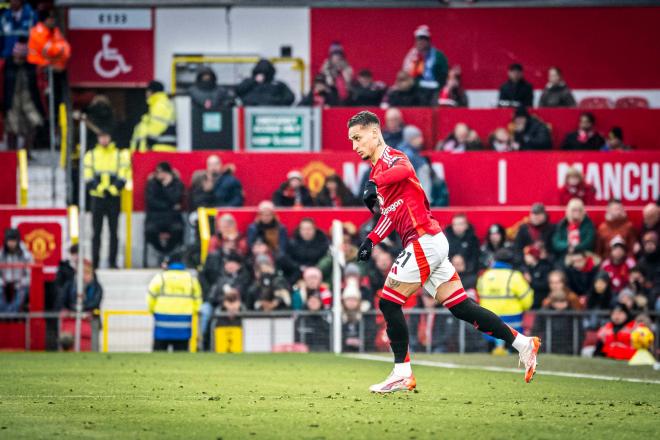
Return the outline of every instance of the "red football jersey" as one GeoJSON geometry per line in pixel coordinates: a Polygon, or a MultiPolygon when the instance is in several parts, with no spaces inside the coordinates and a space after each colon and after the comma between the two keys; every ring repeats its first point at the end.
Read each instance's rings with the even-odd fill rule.
{"type": "Polygon", "coordinates": [[[422,187],[409,160],[404,153],[386,146],[381,156],[371,170],[370,179],[376,184],[379,202],[381,209],[381,217],[368,237],[376,244],[386,238],[394,228],[401,237],[404,247],[414,240],[425,234],[433,235],[441,232],[441,227],[430,211],[430,206],[422,187]]]}

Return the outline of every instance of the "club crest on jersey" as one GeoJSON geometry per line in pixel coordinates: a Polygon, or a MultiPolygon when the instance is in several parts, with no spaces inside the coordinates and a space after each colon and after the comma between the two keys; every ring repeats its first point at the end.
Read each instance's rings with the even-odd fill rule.
{"type": "Polygon", "coordinates": [[[395,211],[397,208],[403,204],[403,200],[402,199],[398,199],[393,203],[386,208],[381,210],[381,215],[386,215],[390,213],[395,211]]]}

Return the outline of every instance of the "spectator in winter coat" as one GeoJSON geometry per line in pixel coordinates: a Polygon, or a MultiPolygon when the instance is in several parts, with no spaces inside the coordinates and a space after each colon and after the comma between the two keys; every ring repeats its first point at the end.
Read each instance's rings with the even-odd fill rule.
{"type": "Polygon", "coordinates": [[[444,207],[449,206],[449,193],[447,185],[445,179],[443,178],[431,167],[431,173],[432,185],[431,196],[429,202],[431,207],[444,207]]]}
{"type": "Polygon", "coordinates": [[[534,116],[530,115],[524,107],[520,107],[515,110],[513,119],[514,141],[512,145],[513,149],[522,151],[531,150],[548,150],[552,148],[552,142],[550,132],[546,124],[541,121],[534,116]]]}
{"type": "Polygon", "coordinates": [[[216,180],[213,189],[214,201],[216,207],[238,207],[243,206],[244,201],[244,197],[242,185],[238,179],[234,176],[235,168],[234,164],[227,164],[222,168],[216,180]]]}
{"type": "Polygon", "coordinates": [[[338,101],[343,102],[348,98],[350,84],[353,82],[353,70],[346,59],[343,46],[339,42],[334,42],[330,45],[328,57],[323,63],[320,72],[326,84],[337,92],[338,101]]]}
{"type": "Polygon", "coordinates": [[[236,92],[245,106],[290,106],[294,101],[295,97],[293,93],[286,84],[275,79],[276,70],[270,61],[266,59],[261,59],[253,68],[251,77],[243,80],[236,88],[236,92]]]}
{"type": "Polygon", "coordinates": [[[595,188],[590,184],[584,181],[583,175],[577,168],[571,167],[566,171],[564,186],[559,191],[559,201],[560,205],[566,205],[572,199],[576,198],[581,200],[586,205],[593,205],[595,202],[595,188]]]}
{"type": "Polygon", "coordinates": [[[436,150],[454,153],[462,153],[468,151],[475,151],[484,149],[477,133],[464,123],[457,123],[452,133],[444,140],[436,145],[436,150]]]}
{"type": "Polygon", "coordinates": [[[468,99],[464,89],[462,88],[461,81],[461,70],[460,66],[453,66],[449,72],[447,82],[440,92],[438,99],[438,105],[448,107],[468,107],[468,99]]]}
{"type": "Polygon", "coordinates": [[[309,296],[318,296],[321,300],[324,309],[329,309],[332,305],[332,293],[326,284],[322,283],[323,279],[321,271],[316,267],[309,267],[304,270],[302,278],[293,289],[292,298],[292,302],[294,310],[298,310],[302,309],[302,304],[306,303],[309,296]]]}
{"type": "Polygon", "coordinates": [[[302,174],[297,170],[292,170],[287,175],[287,181],[281,184],[280,188],[273,194],[273,203],[279,207],[292,207],[313,206],[314,203],[308,188],[304,186],[302,174]]]}
{"type": "Polygon", "coordinates": [[[582,296],[587,293],[598,271],[598,257],[588,254],[584,251],[575,251],[565,257],[564,263],[567,281],[570,288],[579,295],[582,296]]]}
{"type": "Polygon", "coordinates": [[[145,232],[147,242],[153,246],[159,253],[166,255],[170,253],[183,243],[183,229],[182,206],[185,189],[183,184],[168,162],[162,162],[157,165],[156,169],[149,178],[146,189],[146,209],[145,232]]]}
{"type": "Polygon", "coordinates": [[[639,236],[641,240],[646,233],[646,232],[653,231],[660,237],[660,206],[657,204],[652,202],[647,204],[643,209],[642,214],[642,224],[639,236]]]}
{"type": "Polygon", "coordinates": [[[524,108],[533,106],[533,89],[531,84],[524,79],[522,65],[515,63],[509,66],[508,73],[508,80],[501,87],[499,91],[498,107],[513,107],[517,108],[522,107],[524,108]]]}
{"type": "Polygon", "coordinates": [[[594,278],[588,294],[587,303],[587,308],[590,310],[608,310],[613,306],[613,302],[616,298],[613,294],[611,288],[610,276],[605,272],[602,271],[597,273],[594,278]]]}
{"type": "Polygon", "coordinates": [[[564,150],[599,150],[604,146],[605,142],[604,138],[594,129],[595,121],[594,114],[587,112],[580,114],[578,130],[572,132],[567,135],[561,147],[564,150]]]}
{"type": "Polygon", "coordinates": [[[420,90],[415,81],[408,73],[402,70],[397,73],[396,79],[394,85],[389,88],[383,100],[382,107],[386,108],[393,107],[412,107],[428,105],[423,94],[420,90]]]}
{"type": "Polygon", "coordinates": [[[222,171],[222,163],[220,159],[217,155],[213,154],[206,159],[206,170],[196,170],[192,176],[190,194],[190,207],[191,211],[195,211],[200,207],[216,207],[216,203],[214,191],[215,185],[222,171]]]}
{"type": "Polygon", "coordinates": [[[585,307],[581,303],[579,297],[568,286],[565,274],[560,270],[553,270],[548,275],[548,280],[549,290],[548,295],[542,303],[542,307],[547,308],[555,295],[563,294],[571,309],[576,310],[581,310],[585,307]]]}
{"type": "Polygon", "coordinates": [[[353,195],[341,178],[335,174],[326,177],[323,187],[316,197],[315,201],[317,206],[330,207],[343,207],[358,206],[361,204],[353,195]]]}
{"type": "Polygon", "coordinates": [[[608,203],[605,215],[605,221],[598,226],[596,246],[596,253],[603,258],[606,258],[610,250],[609,244],[614,237],[619,236],[625,241],[627,249],[632,253],[637,240],[637,233],[634,228],[632,223],[628,218],[623,205],[620,200],[612,199],[608,203]]]}
{"type": "Polygon", "coordinates": [[[511,133],[507,129],[503,127],[498,127],[488,138],[488,143],[486,148],[491,147],[489,148],[493,150],[499,152],[507,152],[514,151],[513,143],[513,139],[511,133]]]}
{"type": "Polygon", "coordinates": [[[565,218],[558,223],[552,238],[552,249],[557,259],[562,260],[567,253],[571,253],[575,251],[592,251],[595,243],[595,229],[593,223],[586,213],[583,202],[579,199],[572,199],[567,205],[565,218]]]}
{"type": "Polygon", "coordinates": [[[623,132],[622,128],[616,126],[612,127],[608,133],[607,139],[604,145],[601,149],[601,151],[628,151],[632,149],[632,147],[624,143],[623,132]]]}
{"type": "Polygon", "coordinates": [[[328,238],[321,230],[316,227],[315,221],[308,217],[301,220],[297,228],[289,241],[289,245],[286,253],[299,272],[298,276],[306,267],[315,266],[323,256],[327,253],[329,246],[328,238]]]}
{"type": "Polygon", "coordinates": [[[337,91],[334,87],[327,84],[324,75],[317,75],[314,79],[310,92],[300,101],[299,106],[306,106],[323,107],[336,106],[340,103],[337,91]]]}
{"type": "MultiPolygon", "coordinates": [[[[84,312],[89,312],[100,308],[103,296],[103,289],[98,281],[93,267],[90,261],[85,260],[83,268],[83,284],[84,282],[82,303],[84,312]]],[[[63,296],[59,297],[55,306],[56,311],[63,310],[76,311],[77,307],[77,284],[75,278],[68,283],[63,291],[63,296]]]]}
{"type": "Polygon", "coordinates": [[[238,253],[241,257],[245,257],[248,251],[247,242],[245,238],[241,236],[234,216],[230,213],[225,212],[221,215],[216,216],[215,232],[209,241],[208,250],[208,254],[219,251],[224,255],[231,253],[238,253]]]}
{"type": "Polygon", "coordinates": [[[247,300],[248,308],[252,310],[270,311],[279,310],[285,310],[291,308],[291,295],[288,284],[285,278],[280,275],[272,261],[264,256],[260,256],[256,261],[254,281],[248,290],[247,300]]]}
{"type": "Polygon", "coordinates": [[[432,170],[429,161],[421,153],[424,147],[424,140],[422,132],[418,127],[411,125],[407,125],[403,130],[403,142],[396,148],[406,154],[412,165],[428,200],[431,198],[432,184],[432,170]]]}
{"type": "Polygon", "coordinates": [[[466,265],[466,272],[476,274],[479,268],[479,259],[480,255],[479,242],[474,232],[473,226],[469,224],[465,214],[460,213],[454,215],[452,219],[451,225],[446,228],[445,232],[449,245],[449,254],[450,258],[456,254],[460,254],[464,257],[466,265]]]}
{"type": "Polygon", "coordinates": [[[223,257],[222,262],[222,268],[216,279],[213,281],[211,289],[208,296],[208,300],[215,308],[222,302],[222,298],[227,290],[228,286],[234,287],[239,290],[244,297],[251,281],[251,275],[245,264],[245,260],[237,253],[231,253],[223,257]]]}
{"type": "Polygon", "coordinates": [[[14,313],[22,311],[27,298],[30,285],[30,271],[28,267],[21,267],[21,265],[26,265],[32,262],[32,256],[21,241],[20,232],[14,228],[9,228],[5,230],[4,239],[4,244],[0,251],[0,264],[16,265],[12,267],[0,268],[0,313],[14,313]]]}
{"type": "Polygon", "coordinates": [[[552,250],[552,236],[554,233],[555,227],[549,220],[545,207],[542,203],[536,203],[532,205],[529,216],[520,226],[514,240],[514,249],[518,255],[519,259],[523,255],[524,247],[538,244],[539,242],[543,244],[545,250],[552,250]]]}
{"type": "Polygon", "coordinates": [[[438,93],[445,85],[447,78],[449,68],[447,59],[443,52],[432,46],[430,28],[426,25],[419,25],[414,32],[415,44],[406,55],[403,62],[402,70],[408,73],[415,81],[423,97],[423,105],[433,105],[437,100],[438,93]]]}
{"type": "Polygon", "coordinates": [[[631,338],[631,333],[638,325],[635,321],[630,309],[623,303],[617,303],[612,310],[610,317],[610,321],[598,330],[598,342],[594,354],[596,356],[604,356],[615,359],[624,360],[628,360],[635,354],[636,350],[632,345],[631,338]]]}
{"type": "Polygon", "coordinates": [[[506,240],[506,233],[504,227],[499,224],[492,224],[489,228],[485,239],[480,249],[480,268],[486,268],[490,267],[494,261],[494,256],[497,250],[504,248],[510,248],[512,247],[511,243],[506,240]]]}
{"type": "Polygon", "coordinates": [[[379,81],[374,81],[371,71],[364,69],[359,72],[356,80],[351,85],[349,89],[349,95],[344,104],[350,106],[379,106],[382,100],[386,90],[385,84],[379,81]]]}
{"type": "Polygon", "coordinates": [[[630,273],[631,269],[636,265],[634,258],[627,256],[628,250],[625,242],[623,238],[619,236],[615,236],[609,243],[610,252],[608,258],[603,261],[601,265],[601,270],[607,273],[611,279],[612,293],[617,294],[628,285],[630,273]]]}
{"type": "Polygon", "coordinates": [[[386,145],[395,147],[403,142],[403,129],[405,125],[401,111],[397,108],[391,107],[385,112],[384,121],[385,122],[382,133],[386,145]]]}
{"type": "Polygon", "coordinates": [[[450,261],[454,267],[460,278],[463,286],[466,291],[472,289],[476,289],[477,277],[477,272],[467,272],[466,263],[464,258],[461,254],[457,253],[451,257],[450,261]]]}
{"type": "Polygon", "coordinates": [[[58,265],[54,283],[56,291],[56,297],[65,297],[65,287],[71,282],[75,280],[77,268],[79,252],[78,249],[78,244],[74,244],[69,247],[69,260],[61,260],[58,265]]]}
{"type": "Polygon", "coordinates": [[[233,106],[234,104],[234,97],[232,92],[226,88],[217,84],[217,78],[215,72],[210,68],[206,66],[202,66],[198,70],[195,82],[188,90],[193,105],[203,110],[216,110],[233,106]]]}
{"type": "Polygon", "coordinates": [[[309,315],[302,315],[297,318],[295,329],[295,341],[306,345],[310,352],[327,352],[330,344],[330,331],[331,326],[327,315],[319,313],[323,310],[323,304],[318,294],[312,294],[307,297],[307,301],[303,305],[303,310],[316,313],[309,315]]]}
{"type": "Polygon", "coordinates": [[[576,107],[576,102],[570,90],[564,81],[560,69],[556,67],[551,67],[548,71],[548,83],[542,93],[539,103],[539,107],[576,107]]]}
{"type": "Polygon", "coordinates": [[[547,251],[538,245],[529,245],[524,248],[524,263],[522,271],[526,279],[534,291],[534,301],[531,309],[539,309],[543,301],[547,296],[549,292],[548,277],[553,268],[552,264],[547,258],[547,251]]]}
{"type": "Polygon", "coordinates": [[[268,247],[271,252],[276,258],[285,254],[287,246],[287,232],[285,227],[280,223],[275,214],[273,203],[269,201],[263,201],[258,204],[257,215],[255,221],[249,225],[247,232],[248,245],[251,249],[257,239],[261,239],[268,247]]]}
{"type": "Polygon", "coordinates": [[[656,304],[655,309],[660,311],[660,254],[659,235],[654,231],[647,231],[642,238],[642,248],[639,259],[638,265],[645,277],[651,285],[651,295],[656,298],[657,303],[656,304]]]}

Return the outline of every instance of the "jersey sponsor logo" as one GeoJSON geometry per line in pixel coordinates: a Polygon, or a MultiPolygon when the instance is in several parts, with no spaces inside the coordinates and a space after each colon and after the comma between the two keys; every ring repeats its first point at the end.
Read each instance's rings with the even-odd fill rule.
{"type": "Polygon", "coordinates": [[[400,206],[404,203],[402,199],[398,199],[393,203],[386,208],[380,211],[382,215],[386,215],[393,212],[400,206]]]}

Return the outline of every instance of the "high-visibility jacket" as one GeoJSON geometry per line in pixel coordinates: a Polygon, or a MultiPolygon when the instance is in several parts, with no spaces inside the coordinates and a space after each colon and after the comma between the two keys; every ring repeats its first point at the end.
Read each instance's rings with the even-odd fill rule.
{"type": "Polygon", "coordinates": [[[158,340],[190,340],[192,328],[192,315],[198,313],[202,303],[201,288],[197,278],[189,272],[181,265],[173,265],[166,270],[154,277],[149,284],[147,300],[149,310],[154,316],[155,323],[154,332],[154,338],[158,340]]]}
{"type": "Polygon", "coordinates": [[[110,143],[107,147],[97,145],[93,150],[86,152],[83,163],[84,167],[84,179],[89,188],[90,196],[102,198],[107,196],[118,197],[130,176],[130,152],[127,150],[121,150],[116,147],[114,143],[110,143]]]}
{"type": "Polygon", "coordinates": [[[151,150],[156,151],[176,151],[177,142],[176,129],[176,115],[174,106],[172,102],[164,92],[155,92],[147,100],[149,111],[141,117],[141,121],[135,126],[131,142],[131,151],[138,151],[143,152],[151,150]]]}
{"type": "Polygon", "coordinates": [[[38,66],[52,66],[57,69],[62,70],[66,68],[66,65],[71,55],[71,49],[69,43],[64,39],[58,27],[51,29],[45,26],[43,22],[38,22],[30,31],[28,43],[28,52],[27,61],[38,66]]]}
{"type": "Polygon", "coordinates": [[[485,271],[479,278],[476,286],[480,301],[481,306],[493,312],[504,319],[506,323],[515,328],[522,326],[522,313],[527,310],[532,306],[534,296],[534,292],[521,272],[513,269],[509,266],[496,263],[494,267],[485,271]]]}

